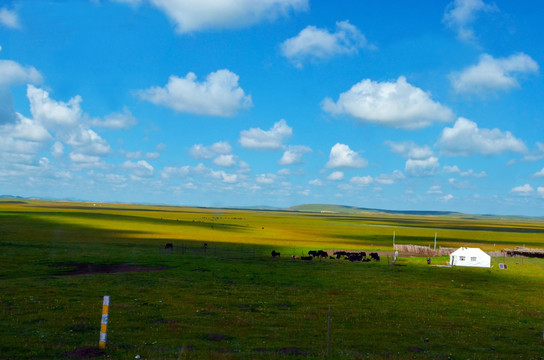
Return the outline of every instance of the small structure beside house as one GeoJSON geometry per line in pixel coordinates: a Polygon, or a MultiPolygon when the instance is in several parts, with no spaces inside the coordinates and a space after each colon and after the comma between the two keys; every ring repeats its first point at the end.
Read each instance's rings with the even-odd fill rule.
{"type": "Polygon", "coordinates": [[[478,248],[472,248],[462,247],[450,254],[450,260],[449,264],[453,266],[483,267],[489,268],[491,261],[491,257],[485,252],[478,248]]]}

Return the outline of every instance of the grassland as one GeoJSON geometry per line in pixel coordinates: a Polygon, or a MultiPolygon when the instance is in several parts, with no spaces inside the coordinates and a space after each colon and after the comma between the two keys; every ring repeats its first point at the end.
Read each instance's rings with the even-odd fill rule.
{"type": "MultiPolygon", "coordinates": [[[[0,359],[66,359],[74,349],[98,344],[102,295],[111,295],[107,357],[114,359],[185,359],[326,358],[329,305],[331,310],[329,359],[379,358],[531,359],[543,356],[542,329],[544,322],[544,260],[506,258],[509,270],[499,270],[497,264],[505,259],[495,257],[492,269],[465,269],[428,266],[423,258],[401,258],[395,267],[384,259],[379,263],[352,263],[334,260],[305,262],[289,259],[310,249],[353,249],[391,251],[393,230],[398,243],[429,245],[437,232],[441,247],[477,246],[489,251],[518,246],[544,247],[544,223],[539,221],[390,214],[327,214],[61,202],[29,201],[4,201],[0,203],[0,359]],[[167,268],[160,271],[68,275],[77,264],[112,265],[120,264],[167,268]],[[282,252],[282,259],[271,259],[271,249],[282,252]],[[164,243],[174,243],[174,251],[164,251],[164,243]]],[[[435,258],[432,263],[444,263],[447,258],[435,258]]]]}

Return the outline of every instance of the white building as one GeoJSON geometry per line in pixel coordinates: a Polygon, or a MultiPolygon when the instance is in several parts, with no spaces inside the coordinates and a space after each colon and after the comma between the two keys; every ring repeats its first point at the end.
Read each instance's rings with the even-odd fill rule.
{"type": "Polygon", "coordinates": [[[479,248],[470,248],[462,247],[450,254],[450,265],[455,266],[483,267],[490,267],[491,257],[479,248]]]}

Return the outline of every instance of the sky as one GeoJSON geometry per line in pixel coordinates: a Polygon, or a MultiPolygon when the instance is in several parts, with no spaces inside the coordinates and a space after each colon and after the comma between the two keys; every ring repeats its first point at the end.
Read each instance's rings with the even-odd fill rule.
{"type": "Polygon", "coordinates": [[[273,206],[282,208],[300,204],[321,203],[396,210],[439,210],[483,214],[544,216],[544,86],[541,67],[544,63],[543,21],[544,3],[534,2],[475,0],[368,1],[282,0],[16,0],[0,4],[0,194],[57,199],[218,207],[273,206]]]}

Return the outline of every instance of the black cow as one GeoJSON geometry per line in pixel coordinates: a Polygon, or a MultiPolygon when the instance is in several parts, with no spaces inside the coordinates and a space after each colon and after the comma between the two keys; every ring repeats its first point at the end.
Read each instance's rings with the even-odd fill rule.
{"type": "Polygon", "coordinates": [[[380,257],[378,253],[372,252],[374,253],[371,253],[369,254],[371,258],[372,259],[378,261],[380,261],[380,257]]]}
{"type": "Polygon", "coordinates": [[[167,243],[164,248],[164,249],[173,250],[173,244],[171,243],[167,243]]]}
{"type": "Polygon", "coordinates": [[[317,255],[317,257],[327,258],[328,257],[328,253],[322,250],[318,250],[317,255]]]}
{"type": "Polygon", "coordinates": [[[361,254],[355,253],[350,253],[348,256],[348,260],[352,262],[357,261],[361,261],[363,257],[362,256],[361,254]]]}
{"type": "Polygon", "coordinates": [[[314,258],[311,256],[301,256],[300,259],[303,260],[310,261],[314,258]]]}
{"type": "Polygon", "coordinates": [[[312,250],[308,252],[309,256],[315,257],[319,256],[317,254],[318,252],[314,250],[312,250]]]}
{"type": "Polygon", "coordinates": [[[275,251],[274,249],[271,254],[273,258],[278,257],[280,257],[280,253],[275,251]]]}

